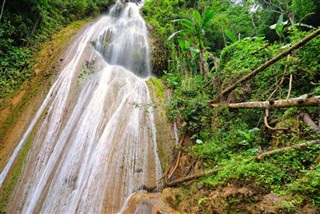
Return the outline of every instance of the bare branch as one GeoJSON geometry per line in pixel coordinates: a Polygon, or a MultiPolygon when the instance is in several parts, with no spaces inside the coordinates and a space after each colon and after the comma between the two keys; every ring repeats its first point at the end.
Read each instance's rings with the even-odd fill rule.
{"type": "Polygon", "coordinates": [[[270,109],[266,108],[264,120],[264,122],[267,128],[271,129],[269,130],[275,130],[273,131],[280,130],[289,130],[286,128],[274,128],[270,126],[269,126],[267,118],[269,117],[269,110],[270,109]]]}
{"type": "Polygon", "coordinates": [[[309,113],[302,113],[298,116],[301,118],[302,118],[305,123],[306,124],[310,127],[311,127],[314,133],[320,133],[320,127],[316,125],[314,121],[312,119],[309,113]]]}
{"type": "Polygon", "coordinates": [[[294,75],[290,74],[289,87],[287,97],[288,100],[290,98],[290,94],[292,89],[292,84],[293,76],[294,75]]]}
{"type": "Polygon", "coordinates": [[[260,160],[267,156],[271,156],[271,155],[283,152],[291,151],[297,149],[302,149],[315,144],[319,144],[320,143],[320,139],[316,139],[318,140],[314,140],[310,141],[300,144],[290,146],[281,148],[274,150],[262,153],[255,158],[258,160],[260,160]]]}
{"type": "Polygon", "coordinates": [[[3,1],[0,14],[0,22],[2,17],[3,16],[4,8],[6,1],[7,0],[3,0],[3,1]]]}
{"type": "Polygon", "coordinates": [[[320,96],[314,96],[310,95],[306,97],[301,97],[288,99],[272,101],[255,101],[251,102],[235,103],[225,103],[211,104],[211,106],[216,107],[225,107],[234,109],[245,108],[261,108],[276,109],[280,108],[299,107],[307,106],[312,107],[312,106],[319,107],[320,105],[320,96]]]}

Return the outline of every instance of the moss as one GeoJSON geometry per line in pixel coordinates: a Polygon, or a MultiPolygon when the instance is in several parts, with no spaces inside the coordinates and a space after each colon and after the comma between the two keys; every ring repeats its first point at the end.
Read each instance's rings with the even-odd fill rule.
{"type": "Polygon", "coordinates": [[[168,122],[165,108],[165,104],[164,100],[165,98],[164,91],[165,89],[163,83],[158,78],[152,77],[146,82],[150,91],[152,98],[154,108],[154,112],[156,124],[157,136],[158,154],[163,169],[168,167],[173,157],[172,151],[175,144],[174,135],[173,128],[172,130],[172,125],[168,122]]]}
{"type": "Polygon", "coordinates": [[[35,130],[34,132],[32,132],[16,159],[18,160],[15,166],[12,170],[12,173],[8,175],[0,190],[0,213],[5,213],[7,204],[10,196],[13,190],[15,185],[19,178],[22,171],[28,154],[31,146],[31,144],[36,134],[35,130]]]}
{"type": "Polygon", "coordinates": [[[164,85],[161,81],[161,80],[154,77],[151,77],[147,82],[147,84],[149,88],[151,91],[151,93],[155,93],[154,95],[159,98],[164,99],[164,87],[165,87],[164,85]]]}

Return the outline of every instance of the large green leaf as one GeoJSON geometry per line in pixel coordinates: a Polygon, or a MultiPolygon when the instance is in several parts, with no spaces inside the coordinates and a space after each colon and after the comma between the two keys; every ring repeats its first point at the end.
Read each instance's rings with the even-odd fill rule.
{"type": "Polygon", "coordinates": [[[207,10],[204,15],[202,22],[202,26],[204,26],[208,25],[213,18],[215,14],[216,11],[212,10],[207,10]]]}
{"type": "Polygon", "coordinates": [[[271,25],[270,28],[271,29],[273,29],[277,31],[282,31],[283,27],[289,22],[287,21],[284,22],[283,19],[283,15],[282,13],[279,17],[279,18],[276,24],[271,25]]]}
{"type": "Polygon", "coordinates": [[[194,10],[193,13],[193,18],[199,27],[200,26],[202,25],[201,16],[199,12],[200,11],[194,10]]]}
{"type": "Polygon", "coordinates": [[[175,19],[177,20],[172,20],[172,22],[180,22],[180,24],[181,24],[187,28],[191,30],[194,30],[195,29],[194,25],[190,20],[186,19],[175,19]]]}
{"type": "Polygon", "coordinates": [[[237,41],[236,37],[235,36],[232,32],[227,29],[225,29],[225,33],[227,36],[232,42],[233,43],[237,41]]]}
{"type": "Polygon", "coordinates": [[[180,38],[178,38],[178,42],[180,47],[183,52],[186,50],[186,43],[184,39],[180,38]]]}

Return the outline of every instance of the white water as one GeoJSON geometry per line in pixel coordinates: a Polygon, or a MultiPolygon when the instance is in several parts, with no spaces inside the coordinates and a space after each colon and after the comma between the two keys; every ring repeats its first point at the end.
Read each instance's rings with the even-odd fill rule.
{"type": "Polygon", "coordinates": [[[34,128],[37,127],[37,133],[35,137],[21,177],[15,189],[9,205],[9,212],[34,213],[114,213],[118,212],[128,196],[142,186],[155,186],[157,178],[161,176],[161,169],[157,153],[156,132],[150,95],[144,79],[150,75],[149,49],[145,24],[139,13],[140,6],[133,3],[122,4],[119,0],[107,16],[103,17],[86,30],[74,46],[73,57],[70,62],[62,71],[13,154],[1,174],[0,179],[1,185],[4,180],[19,151],[34,128]],[[40,119],[42,124],[36,125],[40,119]]]}

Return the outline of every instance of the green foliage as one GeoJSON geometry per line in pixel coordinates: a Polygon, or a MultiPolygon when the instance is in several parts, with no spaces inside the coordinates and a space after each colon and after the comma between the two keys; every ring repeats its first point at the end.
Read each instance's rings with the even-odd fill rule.
{"type": "Polygon", "coordinates": [[[320,165],[317,165],[315,169],[308,170],[304,171],[304,175],[293,182],[287,185],[288,189],[289,192],[293,194],[297,194],[301,195],[305,197],[309,197],[313,205],[318,206],[320,205],[320,165]]]}
{"type": "MultiPolygon", "coordinates": [[[[175,36],[180,34],[184,35],[185,38],[187,38],[190,44],[194,44],[196,48],[198,48],[200,55],[199,53],[200,59],[199,57],[200,65],[200,71],[203,75],[207,75],[208,69],[207,59],[204,58],[205,51],[204,40],[205,33],[210,23],[215,15],[217,10],[218,10],[218,8],[215,4],[206,10],[205,10],[202,16],[198,10],[193,10],[192,17],[192,19],[177,19],[172,21],[180,23],[182,30],[179,30],[175,32],[169,36],[168,40],[172,39],[175,36]]],[[[186,58],[189,55],[185,55],[186,58]]],[[[181,47],[181,41],[179,44],[180,44],[181,47]]]]}
{"type": "MultiPolygon", "coordinates": [[[[263,122],[264,113],[259,110],[251,110],[207,109],[205,104],[215,96],[215,91],[220,91],[261,65],[267,60],[272,58],[288,48],[287,44],[279,43],[270,44],[262,37],[241,39],[221,50],[220,65],[218,72],[207,78],[203,77],[181,77],[175,72],[170,74],[173,80],[179,76],[179,83],[173,87],[172,98],[169,102],[168,108],[170,119],[182,119],[182,127],[189,135],[194,142],[194,146],[190,149],[202,162],[204,167],[212,169],[218,167],[223,169],[215,175],[210,176],[200,181],[210,187],[225,186],[234,183],[241,186],[252,184],[266,193],[273,192],[280,194],[294,194],[293,200],[283,202],[279,209],[285,211],[292,211],[306,203],[319,204],[319,182],[313,182],[319,178],[314,168],[318,166],[320,145],[311,146],[305,149],[289,151],[268,156],[259,162],[255,160],[257,155],[266,151],[301,143],[310,140],[319,138],[297,117],[301,111],[308,111],[318,121],[319,108],[291,108],[284,110],[273,110],[269,121],[277,120],[272,126],[279,128],[286,128],[286,130],[269,130],[263,122]],[[213,76],[214,86],[206,84],[211,81],[213,76]]],[[[228,98],[231,102],[257,100],[282,99],[288,95],[289,78],[292,74],[292,88],[290,92],[291,97],[296,97],[313,92],[317,94],[319,90],[317,85],[319,77],[318,47],[319,37],[315,39],[288,57],[266,69],[244,85],[238,87],[228,98]]],[[[295,44],[309,33],[292,28],[286,36],[286,41],[295,44]]],[[[189,47],[188,40],[178,41],[182,52],[189,47]]]]}
{"type": "Polygon", "coordinates": [[[0,22],[0,104],[1,106],[3,99],[13,94],[18,89],[22,87],[22,83],[30,79],[35,75],[32,68],[34,64],[33,55],[40,48],[40,43],[50,38],[52,34],[56,32],[72,21],[92,15],[96,15],[109,4],[110,1],[96,0],[88,0],[64,1],[60,0],[49,3],[45,0],[38,1],[28,0],[20,1],[6,1],[3,16],[0,22]]]}
{"type": "Polygon", "coordinates": [[[213,111],[208,105],[209,98],[202,88],[205,79],[201,76],[197,76],[193,78],[189,78],[187,81],[182,81],[180,75],[174,74],[173,76],[170,72],[170,78],[167,78],[167,84],[173,85],[174,91],[172,99],[169,100],[168,111],[168,115],[170,120],[172,121],[178,118],[182,119],[184,121],[186,130],[192,136],[199,133],[203,128],[210,126],[211,117],[213,111]]]}
{"type": "Polygon", "coordinates": [[[279,18],[276,24],[270,26],[271,29],[275,30],[278,35],[281,38],[279,39],[284,38],[283,30],[285,26],[286,24],[287,26],[288,21],[283,21],[283,15],[282,13],[279,17],[279,18]]]}
{"type": "Polygon", "coordinates": [[[227,29],[224,30],[226,31],[224,31],[227,36],[231,41],[233,43],[237,41],[237,40],[235,36],[232,32],[227,29]]]}

